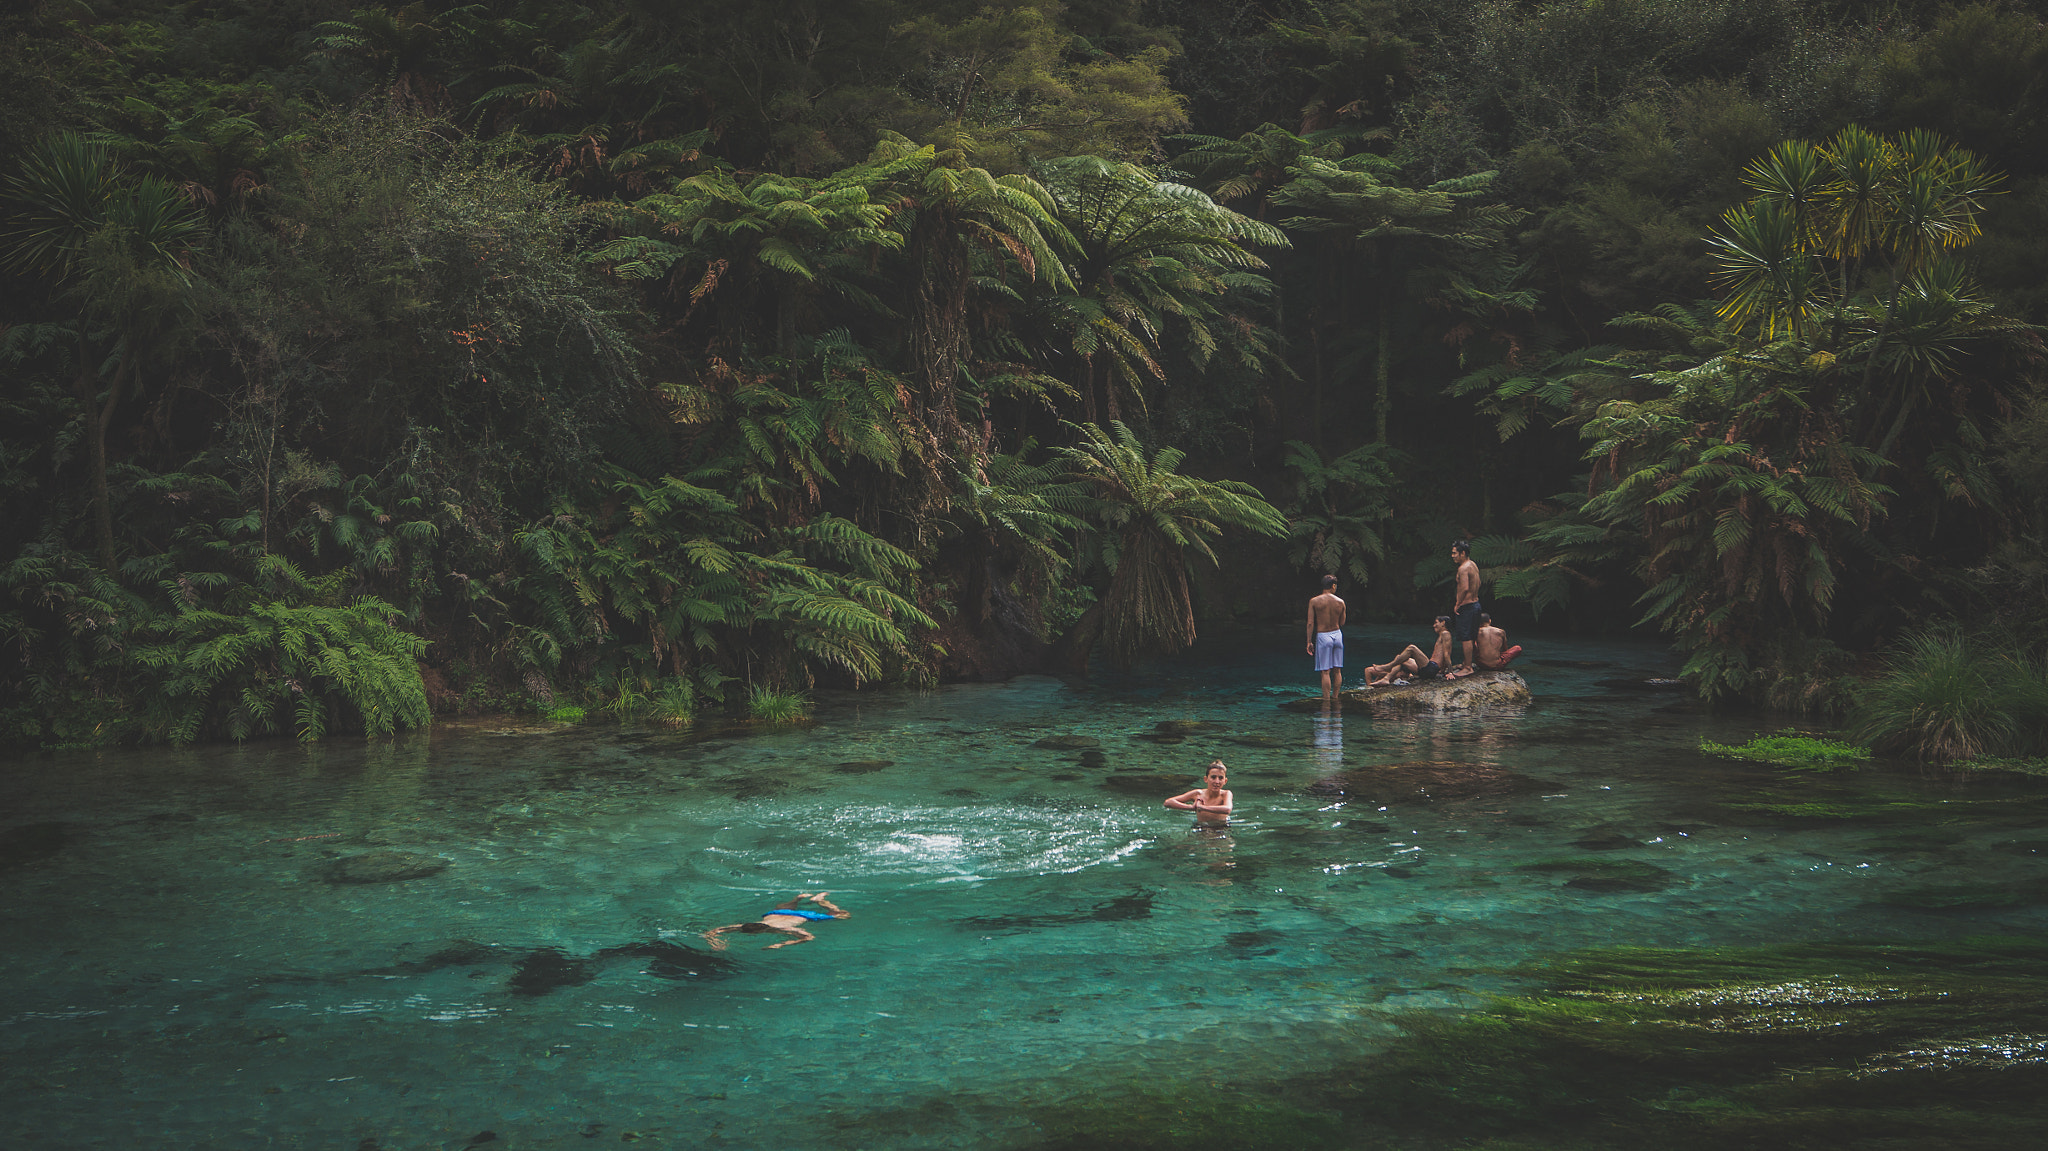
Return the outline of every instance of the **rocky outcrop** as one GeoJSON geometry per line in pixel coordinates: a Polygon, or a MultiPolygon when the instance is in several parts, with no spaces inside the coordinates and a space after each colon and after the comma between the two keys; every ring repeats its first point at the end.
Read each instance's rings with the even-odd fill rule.
{"type": "Polygon", "coordinates": [[[1480,672],[1455,680],[1436,679],[1402,686],[1390,686],[1352,690],[1342,693],[1346,701],[1381,707],[1440,712],[1523,706],[1531,701],[1531,693],[1525,681],[1515,671],[1480,672]]]}

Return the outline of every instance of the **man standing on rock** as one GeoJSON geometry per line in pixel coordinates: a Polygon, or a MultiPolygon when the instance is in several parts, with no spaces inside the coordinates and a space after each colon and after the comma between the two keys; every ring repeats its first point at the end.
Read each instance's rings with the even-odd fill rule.
{"type": "Polygon", "coordinates": [[[1456,564],[1453,632],[1460,645],[1461,664],[1446,674],[1445,679],[1456,679],[1474,674],[1480,612],[1479,593],[1481,581],[1479,568],[1469,555],[1469,543],[1461,538],[1451,545],[1452,558],[1456,564]]]}
{"type": "Polygon", "coordinates": [[[1315,658],[1315,668],[1321,675],[1322,699],[1333,702],[1342,689],[1343,639],[1342,631],[1346,618],[1346,603],[1334,593],[1337,582],[1335,575],[1325,575],[1322,580],[1322,592],[1309,601],[1307,617],[1307,637],[1306,652],[1315,658]]]}

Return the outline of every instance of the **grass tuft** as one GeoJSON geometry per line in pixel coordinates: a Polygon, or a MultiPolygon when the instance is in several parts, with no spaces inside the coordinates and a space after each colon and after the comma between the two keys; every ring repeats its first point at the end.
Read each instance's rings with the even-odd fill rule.
{"type": "Polygon", "coordinates": [[[1971,639],[1953,622],[1935,624],[1907,636],[1893,652],[1888,669],[1860,691],[1851,722],[1854,735],[1879,750],[1907,753],[1924,761],[1945,762],[1989,756],[2026,756],[2048,752],[2048,666],[2009,654],[1992,641],[1971,639]]]}
{"type": "Polygon", "coordinates": [[[800,692],[780,692],[761,686],[754,686],[749,693],[749,717],[753,722],[769,724],[801,723],[810,717],[810,700],[800,692]]]}
{"type": "Polygon", "coordinates": [[[688,681],[678,678],[672,678],[661,685],[652,695],[649,702],[649,714],[658,722],[673,727],[687,727],[694,721],[695,703],[694,693],[688,681]]]}

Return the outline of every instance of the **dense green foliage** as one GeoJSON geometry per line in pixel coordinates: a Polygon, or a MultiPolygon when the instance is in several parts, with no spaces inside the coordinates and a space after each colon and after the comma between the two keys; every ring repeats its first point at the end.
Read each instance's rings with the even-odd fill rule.
{"type": "MultiPolygon", "coordinates": [[[[2048,643],[2048,413],[2039,379],[2048,284],[2048,34],[2035,5],[1308,0],[1254,7],[1211,0],[919,0],[207,5],[111,0],[28,7],[0,18],[3,298],[0,308],[0,730],[29,744],[389,729],[437,709],[523,707],[689,720],[827,683],[993,676],[1100,652],[1117,663],[1184,647],[1203,616],[1292,614],[1275,581],[1340,570],[1359,617],[1435,614],[1447,540],[1472,537],[1497,617],[1668,633],[1701,694],[1815,712],[1848,707],[1855,659],[1935,620],[1983,619],[2020,667],[2048,643]]],[[[2032,722],[2011,710],[1994,720],[1870,720],[1872,737],[1935,757],[2004,746],[1993,730],[2032,722]]]]}

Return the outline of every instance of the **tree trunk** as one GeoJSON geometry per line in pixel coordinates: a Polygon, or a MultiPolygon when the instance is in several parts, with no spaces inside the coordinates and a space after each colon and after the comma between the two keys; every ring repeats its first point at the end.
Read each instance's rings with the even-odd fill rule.
{"type": "Polygon", "coordinates": [[[77,371],[73,387],[85,422],[89,449],[96,549],[103,569],[111,576],[118,577],[117,560],[111,513],[106,442],[108,428],[128,371],[128,357],[124,356],[103,402],[97,402],[94,385],[99,377],[91,345],[81,338],[77,371]]]}
{"type": "Polygon", "coordinates": [[[1089,657],[1102,632],[1105,619],[1104,602],[1099,600],[1085,611],[1054,644],[1048,656],[1048,665],[1057,671],[1086,677],[1088,669],[1089,657]]]}
{"type": "Polygon", "coordinates": [[[965,340],[969,272],[968,253],[947,212],[929,211],[921,215],[910,239],[915,252],[916,279],[909,333],[915,376],[920,387],[919,417],[947,454],[956,450],[962,433],[953,397],[965,340]]]}
{"type": "Polygon", "coordinates": [[[1391,402],[1390,389],[1390,291],[1383,274],[1380,293],[1376,356],[1375,442],[1382,444],[1388,443],[1388,427],[1391,402]]]}

